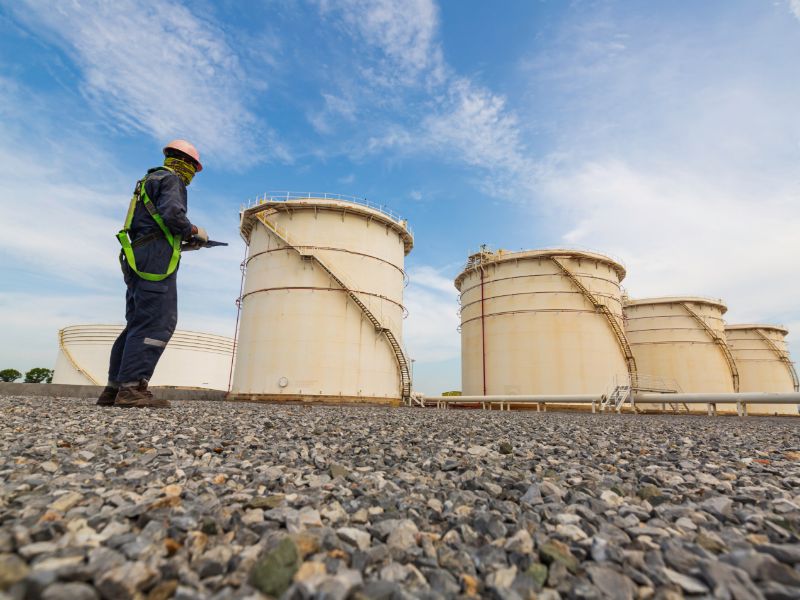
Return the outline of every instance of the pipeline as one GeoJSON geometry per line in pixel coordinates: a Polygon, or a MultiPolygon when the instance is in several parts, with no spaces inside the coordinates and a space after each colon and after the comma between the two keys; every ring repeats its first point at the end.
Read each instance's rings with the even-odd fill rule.
{"type": "Polygon", "coordinates": [[[749,392],[745,393],[672,393],[668,394],[652,393],[634,393],[635,403],[694,403],[698,404],[707,403],[740,403],[763,404],[800,404],[800,393],[796,392],[777,393],[761,392],[749,392]]]}
{"type": "MultiPolygon", "coordinates": [[[[734,403],[739,417],[748,416],[747,408],[749,404],[759,405],[780,404],[797,404],[800,409],[800,392],[788,393],[634,393],[634,404],[706,404],[710,416],[717,415],[717,404],[734,403]]],[[[599,404],[602,408],[602,397],[598,395],[484,395],[482,396],[424,396],[422,406],[428,405],[444,408],[451,404],[480,404],[484,408],[497,404],[501,410],[511,410],[511,404],[537,404],[537,410],[546,409],[546,403],[563,404],[590,404],[594,414],[599,404]]]]}
{"type": "MultiPolygon", "coordinates": [[[[671,403],[734,403],[739,402],[757,404],[800,404],[800,392],[773,393],[765,392],[729,393],[634,393],[635,403],[645,403],[658,404],[666,402],[671,403]]],[[[599,402],[602,396],[598,394],[584,394],[580,395],[483,395],[461,396],[424,396],[425,402],[445,401],[453,403],[490,402],[507,402],[534,403],[539,402],[562,403],[584,403],[599,402]]]]}
{"type": "Polygon", "coordinates": [[[508,395],[454,396],[425,396],[424,400],[434,402],[442,400],[455,403],[462,402],[544,402],[571,403],[590,403],[593,401],[600,401],[602,395],[585,394],[583,395],[508,395]]]}

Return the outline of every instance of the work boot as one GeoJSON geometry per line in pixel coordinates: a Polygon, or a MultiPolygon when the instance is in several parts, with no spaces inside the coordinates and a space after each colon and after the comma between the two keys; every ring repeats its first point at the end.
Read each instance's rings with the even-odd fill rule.
{"type": "Polygon", "coordinates": [[[106,386],[103,391],[98,398],[96,404],[98,406],[113,406],[119,389],[110,386],[106,386]]]}
{"type": "Polygon", "coordinates": [[[120,388],[115,400],[114,406],[126,408],[130,407],[141,408],[169,408],[170,404],[167,400],[154,398],[152,393],[148,389],[148,385],[146,380],[142,380],[137,386],[124,386],[120,388]]]}

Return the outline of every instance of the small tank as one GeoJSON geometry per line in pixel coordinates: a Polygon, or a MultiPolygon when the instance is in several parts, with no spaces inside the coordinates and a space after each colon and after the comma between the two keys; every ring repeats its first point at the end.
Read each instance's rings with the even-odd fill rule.
{"type": "MultiPolygon", "coordinates": [[[[233,350],[233,338],[213,334],[181,330],[176,330],[173,335],[158,364],[149,385],[156,387],[161,386],[222,390],[227,391],[233,350]]],[[[58,332],[59,347],[52,383],[86,385],[106,385],[110,354],[113,344],[123,329],[122,325],[85,324],[65,327],[58,332]]]]}

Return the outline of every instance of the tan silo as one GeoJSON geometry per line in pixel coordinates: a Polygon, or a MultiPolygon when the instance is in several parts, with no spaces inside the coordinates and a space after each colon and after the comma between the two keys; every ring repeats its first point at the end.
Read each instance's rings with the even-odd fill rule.
{"type": "MultiPolygon", "coordinates": [[[[725,326],[726,337],[739,372],[741,392],[798,392],[798,377],[793,364],[789,356],[785,338],[788,332],[785,328],[766,324],[739,324],[725,326]]],[[[798,414],[797,405],[761,405],[753,404],[748,407],[749,414],[798,414]]]]}
{"type": "MultiPolygon", "coordinates": [[[[171,387],[212,389],[225,391],[228,387],[233,349],[233,338],[207,333],[179,330],[174,333],[158,363],[150,383],[152,387],[167,386],[171,387]]],[[[59,349],[54,370],[53,383],[84,385],[105,385],[108,377],[109,358],[113,344],[123,329],[122,325],[85,324],[65,327],[58,332],[59,349]]]]}
{"type": "MultiPolygon", "coordinates": [[[[723,315],[728,309],[720,300],[697,297],[662,297],[626,301],[624,308],[626,333],[637,363],[640,386],[644,391],[707,392],[733,393],[739,390],[737,369],[725,340],[723,315]]],[[[645,409],[658,407],[642,405],[645,409]]],[[[732,408],[720,405],[721,410],[732,408]]],[[[693,410],[702,410],[698,405],[693,410]]]]}
{"type": "Polygon", "coordinates": [[[635,371],[635,364],[623,332],[620,283],[625,275],[624,267],[606,256],[578,250],[481,251],[470,257],[464,270],[454,281],[460,293],[462,356],[462,391],[464,395],[541,395],[604,394],[617,383],[627,382],[629,370],[635,371]]]}
{"type": "Polygon", "coordinates": [[[230,397],[234,400],[269,401],[398,403],[411,394],[410,364],[402,345],[403,293],[405,283],[404,260],[414,243],[406,222],[379,207],[354,198],[321,194],[294,194],[268,195],[241,213],[241,233],[248,246],[235,369],[230,397]]]}

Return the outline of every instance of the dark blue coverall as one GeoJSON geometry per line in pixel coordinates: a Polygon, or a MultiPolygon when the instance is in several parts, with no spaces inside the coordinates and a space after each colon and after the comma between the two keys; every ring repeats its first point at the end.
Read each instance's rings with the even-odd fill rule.
{"type": "MultiPolygon", "coordinates": [[[[141,278],[130,268],[121,254],[120,261],[126,286],[126,326],[112,346],[109,370],[109,381],[115,385],[133,385],[143,380],[149,380],[177,325],[177,270],[162,281],[148,281],[141,278]]],[[[187,206],[187,191],[183,181],[170,171],[150,169],[145,184],[145,190],[171,234],[185,240],[191,236],[192,225],[186,216],[187,206]]],[[[130,234],[137,267],[142,272],[165,273],[173,251],[160,228],[141,202],[137,202],[130,230],[130,234]]]]}

